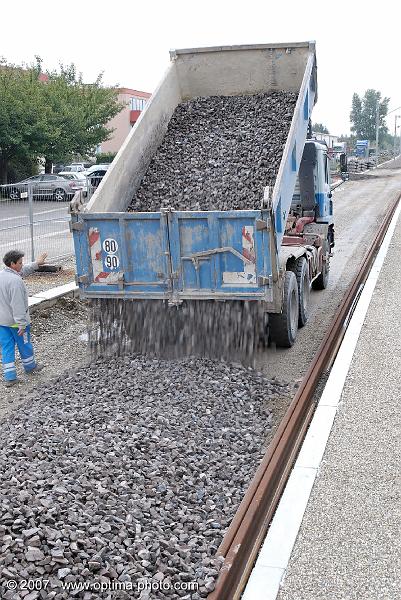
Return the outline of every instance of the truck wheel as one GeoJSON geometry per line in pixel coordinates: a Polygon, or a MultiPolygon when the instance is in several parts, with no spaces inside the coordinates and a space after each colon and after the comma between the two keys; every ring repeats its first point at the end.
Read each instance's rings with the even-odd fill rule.
{"type": "Polygon", "coordinates": [[[275,342],[277,346],[289,348],[294,344],[297,335],[299,311],[298,289],[296,275],[291,271],[286,271],[284,286],[283,309],[281,314],[270,314],[269,320],[270,322],[270,333],[271,339],[275,342]]]}
{"type": "Polygon", "coordinates": [[[330,267],[329,263],[329,259],[327,256],[327,260],[323,261],[322,270],[318,277],[312,282],[312,286],[314,290],[322,290],[327,288],[329,276],[329,271],[330,267]]]}
{"type": "Polygon", "coordinates": [[[305,257],[300,257],[296,262],[294,268],[292,269],[296,277],[298,287],[299,305],[299,315],[298,324],[300,328],[305,325],[309,316],[310,295],[311,287],[308,263],[305,257]]]}

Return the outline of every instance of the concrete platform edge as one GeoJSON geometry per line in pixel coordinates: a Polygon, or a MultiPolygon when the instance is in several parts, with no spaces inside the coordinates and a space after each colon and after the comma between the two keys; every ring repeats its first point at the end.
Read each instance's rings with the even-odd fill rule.
{"type": "Polygon", "coordinates": [[[345,382],[364,320],[401,211],[401,203],[399,203],[360,297],[338,353],[309,429],[294,467],[286,486],[272,522],[244,592],[242,600],[276,599],[287,569],[293,548],[302,523],[303,517],[314,482],[319,472],[319,468],[332,427],[345,382]],[[308,477],[300,475],[308,472],[308,477]],[[288,518],[296,514],[295,518],[288,518]]]}
{"type": "Polygon", "coordinates": [[[33,313],[39,308],[47,308],[52,306],[56,303],[59,298],[66,296],[77,297],[79,294],[79,289],[77,285],[73,282],[42,292],[38,293],[33,296],[30,296],[28,301],[29,303],[30,312],[33,313]]]}

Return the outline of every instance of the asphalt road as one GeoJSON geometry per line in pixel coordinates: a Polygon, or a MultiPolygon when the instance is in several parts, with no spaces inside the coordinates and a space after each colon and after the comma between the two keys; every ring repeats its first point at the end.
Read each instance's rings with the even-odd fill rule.
{"type": "Polygon", "coordinates": [[[302,378],[321,342],[335,312],[350,283],[361,265],[363,258],[381,223],[388,207],[400,193],[401,185],[401,158],[383,167],[361,175],[358,179],[347,181],[333,191],[335,234],[335,244],[333,256],[330,262],[330,272],[328,288],[322,291],[313,291],[311,295],[310,316],[306,326],[298,330],[297,341],[291,349],[284,349],[271,347],[260,353],[257,360],[257,367],[269,376],[277,376],[286,381],[293,381],[302,378]]]}
{"type": "MultiPolygon", "coordinates": [[[[73,253],[73,246],[72,235],[69,231],[69,215],[68,210],[69,202],[33,201],[33,240],[35,257],[46,250],[50,259],[67,255],[73,253]]],[[[4,255],[9,249],[18,248],[25,253],[27,261],[32,260],[31,239],[31,232],[28,203],[25,199],[18,201],[0,201],[0,256],[4,255]]]]}

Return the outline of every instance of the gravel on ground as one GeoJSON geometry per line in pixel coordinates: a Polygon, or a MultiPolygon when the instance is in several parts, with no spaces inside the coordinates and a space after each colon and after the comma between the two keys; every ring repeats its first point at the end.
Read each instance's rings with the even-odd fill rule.
{"type": "Polygon", "coordinates": [[[60,259],[54,262],[50,260],[46,261],[50,264],[55,264],[62,267],[61,271],[54,273],[46,273],[36,272],[24,279],[27,286],[29,295],[33,296],[36,294],[74,281],[76,272],[75,261],[75,257],[71,257],[60,259]]]}
{"type": "Polygon", "coordinates": [[[25,402],[35,390],[39,390],[44,383],[49,381],[63,373],[87,363],[90,359],[86,342],[80,338],[87,328],[87,307],[85,302],[72,298],[65,297],[59,299],[53,307],[38,309],[32,316],[32,339],[37,360],[46,367],[40,373],[29,375],[24,374],[18,355],[17,358],[17,373],[21,383],[11,388],[5,388],[3,382],[0,382],[0,419],[7,415],[17,406],[25,402]]]}
{"type": "Polygon", "coordinates": [[[137,356],[101,358],[90,365],[67,373],[33,391],[28,401],[0,425],[0,534],[3,544],[0,565],[2,596],[5,600],[15,597],[6,588],[8,579],[50,579],[47,598],[66,599],[72,597],[61,585],[82,582],[131,582],[134,590],[114,595],[86,594],[84,599],[141,597],[134,584],[141,579],[164,586],[153,598],[204,598],[213,588],[221,563],[214,555],[263,454],[275,399],[289,394],[289,387],[275,380],[271,382],[253,370],[207,359],[161,360],[137,356]],[[182,581],[198,583],[198,591],[176,594],[173,586],[182,581]]]}

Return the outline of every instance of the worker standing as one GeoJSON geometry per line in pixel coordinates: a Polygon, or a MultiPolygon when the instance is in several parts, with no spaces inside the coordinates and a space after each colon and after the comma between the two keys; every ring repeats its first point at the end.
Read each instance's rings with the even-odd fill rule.
{"type": "Polygon", "coordinates": [[[15,347],[17,346],[26,374],[40,371],[44,367],[36,363],[30,334],[30,321],[28,299],[28,290],[22,278],[31,274],[45,262],[48,253],[41,254],[36,261],[23,266],[24,252],[13,250],[6,253],[3,259],[5,267],[0,273],[0,346],[4,379],[7,387],[18,383],[15,360],[15,347]]]}

